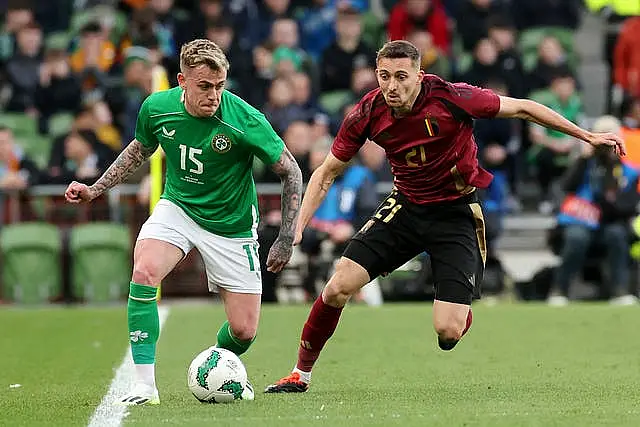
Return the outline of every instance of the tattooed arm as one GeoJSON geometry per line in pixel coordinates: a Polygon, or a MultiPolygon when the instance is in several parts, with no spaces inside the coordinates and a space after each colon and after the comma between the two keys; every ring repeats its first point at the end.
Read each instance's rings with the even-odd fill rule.
{"type": "Polygon", "coordinates": [[[302,176],[301,171],[293,156],[285,147],[280,158],[272,167],[273,171],[280,176],[283,187],[282,188],[281,206],[282,215],[280,231],[278,237],[270,249],[267,261],[267,270],[273,272],[279,272],[288,262],[292,254],[293,244],[300,207],[302,191],[302,176]]]}
{"type": "Polygon", "coordinates": [[[74,203],[88,202],[96,198],[109,189],[124,181],[144,163],[153,153],[155,149],[146,148],[138,140],[134,139],[120,154],[104,173],[93,185],[89,186],[75,182],[71,183],[65,192],[65,196],[69,202],[74,203]]]}

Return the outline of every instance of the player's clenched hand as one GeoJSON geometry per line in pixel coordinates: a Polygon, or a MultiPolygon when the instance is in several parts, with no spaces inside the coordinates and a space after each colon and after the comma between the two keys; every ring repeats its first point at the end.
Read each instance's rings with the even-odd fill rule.
{"type": "Polygon", "coordinates": [[[283,238],[279,236],[273,244],[270,249],[267,260],[267,270],[276,273],[281,271],[291,258],[293,247],[293,241],[289,238],[283,238]]]}
{"type": "Polygon", "coordinates": [[[592,133],[589,138],[587,142],[594,146],[609,146],[613,147],[614,151],[618,156],[622,156],[626,155],[626,150],[625,145],[623,139],[619,136],[613,133],[592,133]]]}
{"type": "Polygon", "coordinates": [[[65,194],[65,198],[67,202],[72,203],[84,203],[89,202],[97,196],[92,188],[84,184],[74,181],[66,188],[65,194]]]}

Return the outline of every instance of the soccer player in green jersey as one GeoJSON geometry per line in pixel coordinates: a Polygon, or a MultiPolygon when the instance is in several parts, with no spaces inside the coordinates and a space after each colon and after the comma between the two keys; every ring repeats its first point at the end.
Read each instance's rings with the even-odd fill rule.
{"type": "MultiPolygon", "coordinates": [[[[91,186],[72,181],[64,194],[69,203],[89,202],[127,178],[161,146],[166,155],[166,182],[162,198],[139,232],[134,251],[134,263],[128,303],[128,323],[131,348],[137,376],[134,388],[117,402],[126,405],[159,404],[159,397],[155,380],[155,357],[159,328],[157,305],[157,286],[193,247],[197,248],[205,262],[209,290],[220,292],[228,320],[218,330],[216,345],[240,355],[246,351],[255,339],[259,318],[262,288],[257,238],[258,213],[257,196],[252,174],[254,155],[270,166],[282,179],[282,220],[280,234],[270,249],[267,262],[268,271],[279,272],[290,259],[302,193],[302,176],[296,161],[261,113],[233,94],[224,90],[229,63],[221,49],[210,40],[198,39],[183,45],[180,55],[179,87],[152,94],[144,102],[138,115],[135,138],[101,177],[91,186]]],[[[244,398],[253,398],[251,390],[244,398]]]]}

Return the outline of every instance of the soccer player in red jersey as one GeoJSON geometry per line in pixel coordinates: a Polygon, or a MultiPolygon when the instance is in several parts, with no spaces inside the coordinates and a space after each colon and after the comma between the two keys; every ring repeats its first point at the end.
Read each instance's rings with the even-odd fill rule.
{"type": "Polygon", "coordinates": [[[524,119],[558,130],[595,146],[606,145],[622,156],[626,150],[619,136],[608,133],[591,133],[575,125],[550,109],[533,101],[499,96],[488,90],[461,83],[449,83],[434,75],[425,75],[420,69],[419,51],[410,42],[390,41],[377,54],[377,76],[379,87],[363,97],[345,119],[323,164],[313,173],[304,196],[295,241],[299,243],[304,228],[309,222],[336,177],[340,175],[365,141],[369,139],[384,148],[392,168],[395,187],[370,219],[352,239],[336,266],[335,272],[313,305],[302,332],[296,366],[291,374],[266,388],[267,393],[308,391],[313,366],[325,344],[335,331],[343,308],[352,295],[375,277],[392,271],[424,251],[430,254],[435,286],[433,321],[440,349],[451,350],[469,329],[472,321],[471,303],[474,296],[478,298],[486,254],[483,216],[476,189],[488,187],[493,176],[478,165],[477,150],[473,135],[473,119],[498,117],[524,119]]]}

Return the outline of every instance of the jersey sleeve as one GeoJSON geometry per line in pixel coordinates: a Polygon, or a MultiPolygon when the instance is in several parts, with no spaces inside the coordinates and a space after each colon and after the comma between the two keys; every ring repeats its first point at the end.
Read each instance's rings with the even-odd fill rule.
{"type": "Polygon", "coordinates": [[[244,138],[245,142],[249,145],[251,150],[261,161],[267,165],[271,165],[277,162],[280,158],[285,146],[284,142],[276,133],[271,125],[263,115],[252,115],[248,120],[246,131],[244,138]]]}
{"type": "Polygon", "coordinates": [[[331,147],[331,153],[338,159],[344,162],[350,161],[357,153],[368,138],[368,131],[369,115],[366,111],[364,103],[366,98],[358,103],[346,116],[331,147]]]}
{"type": "Polygon", "coordinates": [[[500,100],[499,96],[489,89],[485,89],[464,83],[450,83],[451,91],[451,101],[455,103],[459,108],[463,109],[466,113],[475,118],[493,118],[498,114],[500,107],[500,100]]]}
{"type": "Polygon", "coordinates": [[[150,114],[149,110],[150,106],[150,96],[143,103],[138,114],[136,123],[135,138],[146,148],[156,149],[158,147],[159,143],[151,128],[150,119],[150,114]]]}

